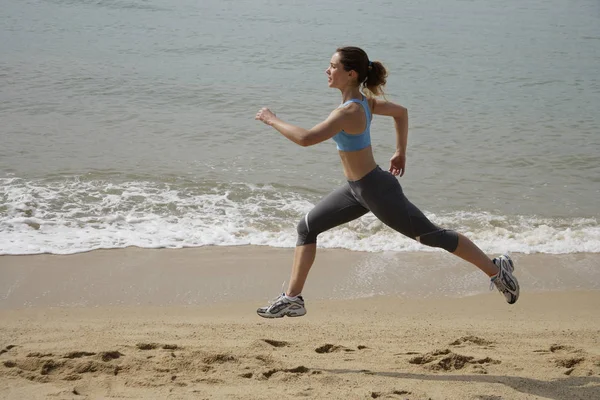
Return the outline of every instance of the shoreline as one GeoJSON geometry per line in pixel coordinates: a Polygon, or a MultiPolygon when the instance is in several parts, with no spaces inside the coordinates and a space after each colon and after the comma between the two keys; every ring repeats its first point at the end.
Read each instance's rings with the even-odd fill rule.
{"type": "MultiPolygon", "coordinates": [[[[46,255],[0,256],[0,309],[40,307],[167,306],[204,305],[251,300],[261,302],[269,300],[281,291],[282,283],[289,279],[293,250],[258,246],[236,246],[175,249],[143,249],[134,247],[111,250],[100,250],[70,255],[46,255]]],[[[308,300],[339,300],[388,296],[402,298],[457,298],[489,293],[489,279],[475,267],[446,252],[382,253],[359,252],[337,249],[320,249],[303,293],[308,300]]],[[[600,254],[586,253],[560,255],[512,254],[516,264],[516,275],[520,282],[522,293],[579,290],[600,290],[600,254]]]]}

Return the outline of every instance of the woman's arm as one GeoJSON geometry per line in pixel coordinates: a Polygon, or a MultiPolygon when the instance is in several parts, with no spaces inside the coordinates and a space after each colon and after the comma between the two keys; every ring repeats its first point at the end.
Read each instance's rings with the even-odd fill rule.
{"type": "Polygon", "coordinates": [[[402,154],[406,153],[408,130],[408,112],[406,108],[398,104],[384,100],[374,99],[372,110],[373,114],[388,116],[394,117],[396,132],[396,151],[402,154]]]}
{"type": "Polygon", "coordinates": [[[271,111],[267,108],[262,108],[256,115],[255,119],[263,122],[268,125],[272,126],[284,136],[295,143],[304,146],[310,146],[326,140],[332,137],[343,129],[342,123],[345,113],[344,109],[337,109],[332,112],[326,120],[316,125],[312,128],[308,130],[288,123],[280,119],[271,111]]]}
{"type": "Polygon", "coordinates": [[[394,117],[394,119],[396,134],[396,151],[390,160],[390,166],[389,171],[393,174],[403,176],[405,171],[407,142],[408,136],[408,112],[406,108],[398,104],[384,100],[374,99],[371,108],[373,114],[388,116],[394,117]]]}

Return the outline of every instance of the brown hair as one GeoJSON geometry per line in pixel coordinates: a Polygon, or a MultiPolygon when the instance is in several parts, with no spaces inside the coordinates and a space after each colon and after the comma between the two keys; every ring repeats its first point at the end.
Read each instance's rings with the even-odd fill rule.
{"type": "Polygon", "coordinates": [[[377,61],[370,61],[365,51],[360,48],[350,46],[348,47],[340,47],[335,51],[340,54],[340,61],[346,71],[350,71],[354,70],[358,75],[357,81],[373,95],[378,96],[383,95],[383,87],[386,83],[387,71],[381,62],[377,61]]]}

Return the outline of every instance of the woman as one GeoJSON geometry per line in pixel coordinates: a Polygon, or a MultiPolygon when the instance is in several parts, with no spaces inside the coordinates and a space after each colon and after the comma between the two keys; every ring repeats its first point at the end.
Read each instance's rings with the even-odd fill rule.
{"type": "Polygon", "coordinates": [[[407,109],[397,104],[376,98],[382,94],[382,87],[386,84],[387,72],[381,62],[371,61],[363,50],[356,47],[342,47],[334,54],[326,71],[329,87],[339,89],[342,96],[342,104],[330,114],[326,120],[307,130],[284,122],[267,108],[260,109],[255,118],[274,128],[290,140],[302,146],[311,146],[331,138],[337,143],[337,147],[348,183],[325,197],[307,214],[301,219],[297,227],[298,237],[294,258],[291,277],[287,291],[278,296],[269,306],[258,308],[257,313],[264,318],[295,317],[305,315],[306,311],[301,292],[316,255],[317,234],[360,217],[370,211],[378,218],[393,229],[425,245],[442,248],[473,264],[488,275],[510,305],[515,303],[519,296],[519,285],[512,273],[514,269],[513,261],[506,255],[491,260],[472,242],[464,236],[451,230],[439,228],[427,219],[420,210],[407,200],[398,181],[394,176],[403,176],[405,171],[408,124],[407,109]],[[374,114],[392,117],[395,121],[396,135],[396,150],[390,161],[389,171],[380,170],[374,159],[370,139],[370,124],[374,114]],[[371,96],[365,97],[361,91],[361,87],[371,96]]]}

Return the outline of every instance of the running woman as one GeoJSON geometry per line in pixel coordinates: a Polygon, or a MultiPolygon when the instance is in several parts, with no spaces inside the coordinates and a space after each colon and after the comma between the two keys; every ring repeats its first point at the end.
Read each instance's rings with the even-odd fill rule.
{"type": "Polygon", "coordinates": [[[514,304],[519,298],[519,284],[513,273],[515,264],[507,254],[491,259],[469,239],[460,233],[436,226],[414,205],[407,199],[397,178],[405,173],[408,127],[408,117],[407,108],[389,101],[380,99],[387,77],[387,71],[380,61],[370,61],[365,51],[356,47],[343,47],[336,50],[326,71],[329,87],[341,90],[342,104],[330,113],[328,118],[310,129],[305,129],[283,121],[267,108],[260,109],[254,118],[272,127],[288,139],[301,146],[311,146],[332,138],[336,143],[347,183],[325,197],[298,222],[297,229],[298,234],[289,287],[268,305],[257,309],[257,314],[264,318],[296,317],[306,315],[305,303],[301,294],[311,267],[315,260],[318,234],[358,218],[369,212],[396,231],[425,245],[443,249],[473,264],[490,277],[492,283],[505,297],[508,304],[514,304]],[[396,134],[396,150],[390,160],[388,171],[382,170],[375,162],[371,146],[370,127],[373,115],[389,116],[394,119],[396,134]]]}

